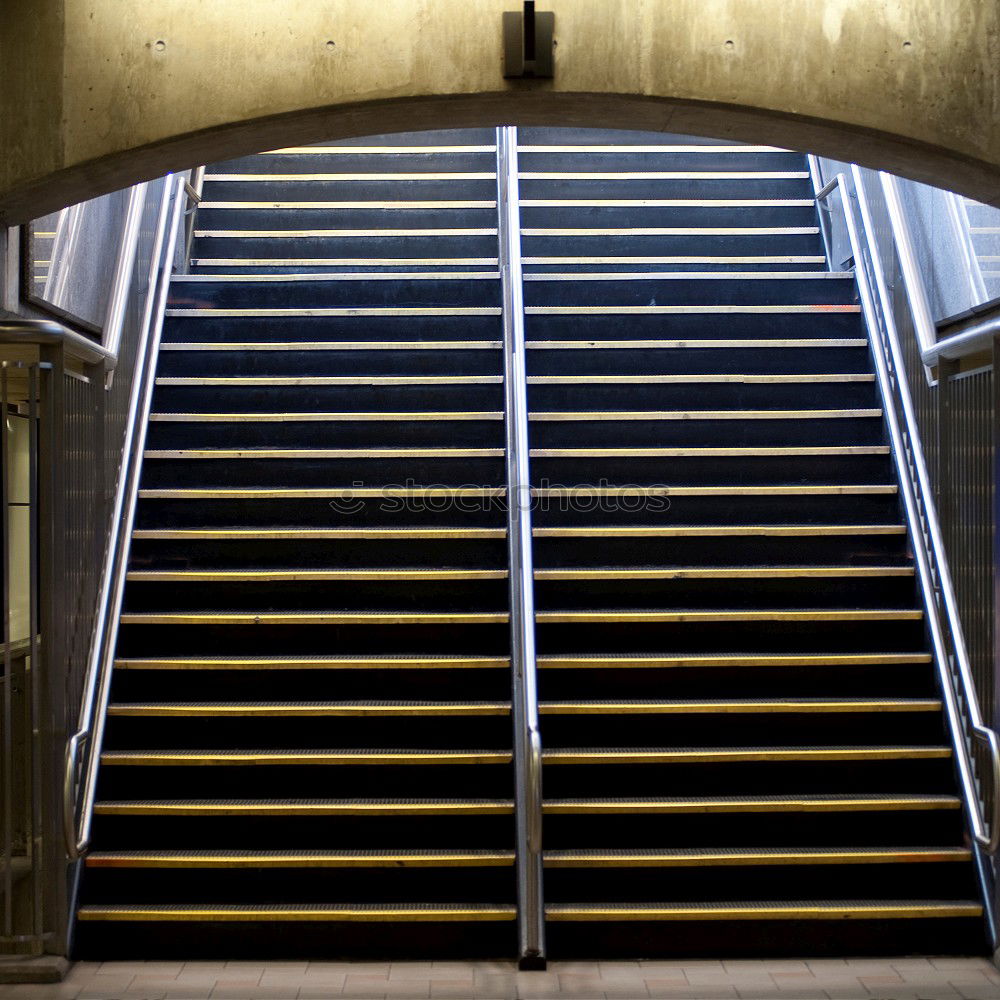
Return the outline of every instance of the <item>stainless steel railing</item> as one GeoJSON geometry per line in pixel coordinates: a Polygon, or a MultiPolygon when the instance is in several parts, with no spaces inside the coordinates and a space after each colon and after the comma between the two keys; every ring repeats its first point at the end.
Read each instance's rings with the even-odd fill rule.
{"type": "Polygon", "coordinates": [[[534,615],[531,504],[528,440],[528,417],[516,127],[497,128],[497,167],[500,269],[503,305],[503,323],[509,574],[515,773],[519,928],[519,953],[522,966],[535,967],[544,962],[544,905],[542,891],[542,748],[538,717],[534,615]]]}
{"type": "Polygon", "coordinates": [[[151,257],[149,287],[137,350],[136,373],[130,395],[122,462],[119,472],[111,516],[112,533],[104,557],[97,608],[86,671],[77,730],[67,741],[63,780],[63,817],[66,851],[71,860],[80,857],[88,848],[113,658],[126,573],[129,542],[131,536],[148,416],[155,380],[155,371],[173,261],[187,197],[183,176],[169,177],[161,201],[151,257]]]}
{"type": "MultiPolygon", "coordinates": [[[[910,533],[953,747],[965,814],[979,850],[993,856],[1000,846],[1000,745],[995,731],[985,723],[978,700],[927,467],[923,453],[887,282],[877,253],[871,244],[872,218],[862,170],[852,166],[852,186],[842,172],[824,186],[816,157],[809,157],[817,201],[825,201],[838,191],[854,262],[863,311],[866,320],[910,533]],[[978,776],[971,747],[974,740],[985,748],[990,774],[978,776]],[[991,787],[983,794],[978,778],[987,776],[991,787]],[[862,223],[855,214],[853,201],[857,200],[862,223]]],[[[925,298],[915,286],[920,277],[913,257],[906,261],[906,238],[904,232],[900,249],[904,272],[910,271],[906,284],[915,326],[918,330],[930,315],[925,298]]]]}

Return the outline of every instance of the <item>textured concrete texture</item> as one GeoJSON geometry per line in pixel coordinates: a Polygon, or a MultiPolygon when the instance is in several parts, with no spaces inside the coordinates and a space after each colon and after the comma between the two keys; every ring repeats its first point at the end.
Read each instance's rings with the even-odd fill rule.
{"type": "Polygon", "coordinates": [[[0,218],[12,223],[143,178],[226,156],[295,143],[408,129],[499,123],[580,125],[689,132],[805,149],[888,169],[1000,204],[1000,3],[987,0],[542,0],[556,15],[556,69],[552,81],[506,81],[501,77],[501,11],[521,7],[517,0],[331,0],[282,3],[267,0],[5,0],[0,21],[0,150],[0,218]]]}
{"type": "Polygon", "coordinates": [[[518,973],[512,965],[498,962],[469,963],[177,962],[134,962],[80,963],[71,970],[65,982],[56,986],[0,986],[0,1000],[250,1000],[322,1000],[326,998],[401,1000],[448,998],[467,1000],[639,1000],[643,998],[673,998],[677,1000],[813,1000],[993,1000],[1000,997],[1000,973],[983,959],[890,958],[854,960],[551,963],[547,972],[518,973]]]}

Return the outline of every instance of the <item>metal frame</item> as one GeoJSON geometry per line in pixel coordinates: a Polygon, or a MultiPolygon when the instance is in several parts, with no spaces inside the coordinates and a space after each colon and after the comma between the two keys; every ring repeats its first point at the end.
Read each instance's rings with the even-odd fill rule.
{"type": "Polygon", "coordinates": [[[506,126],[497,128],[497,174],[499,221],[499,255],[503,311],[503,324],[509,576],[516,810],[519,931],[519,958],[522,969],[545,968],[542,838],[542,748],[538,717],[534,616],[531,500],[528,441],[528,420],[523,291],[516,127],[506,126]]]}
{"type": "MultiPolygon", "coordinates": [[[[926,463],[922,451],[888,287],[879,257],[872,249],[872,216],[862,173],[856,165],[852,167],[853,193],[843,172],[815,192],[818,202],[839,189],[845,222],[855,262],[855,271],[867,326],[914,553],[953,747],[964,809],[980,858],[979,869],[987,902],[992,898],[985,885],[986,868],[982,855],[995,855],[1000,843],[1000,743],[994,730],[986,725],[979,706],[926,463]],[[973,740],[982,743],[988,752],[992,798],[989,818],[985,815],[970,747],[973,740]],[[851,199],[858,201],[862,222],[860,228],[851,199]]],[[[925,294],[909,295],[909,304],[918,327],[927,320],[925,294]]],[[[915,267],[915,257],[904,258],[905,238],[900,253],[904,271],[915,267]]],[[[820,175],[815,157],[809,157],[815,185],[820,175]]],[[[910,281],[919,278],[919,271],[911,271],[906,290],[911,293],[910,281]]],[[[992,910],[987,906],[991,932],[995,935],[992,910]]]]}
{"type": "Polygon", "coordinates": [[[97,609],[77,730],[66,744],[63,786],[63,826],[67,856],[72,860],[79,859],[89,846],[92,815],[115,644],[126,573],[128,548],[134,519],[140,469],[155,378],[156,364],[174,255],[186,198],[183,177],[171,177],[164,187],[150,267],[150,281],[137,355],[138,376],[133,380],[122,463],[118,479],[111,522],[114,533],[106,549],[97,609]]]}

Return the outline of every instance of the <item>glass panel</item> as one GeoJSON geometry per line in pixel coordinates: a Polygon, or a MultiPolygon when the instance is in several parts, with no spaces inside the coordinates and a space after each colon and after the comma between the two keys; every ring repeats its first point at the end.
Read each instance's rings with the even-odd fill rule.
{"type": "Polygon", "coordinates": [[[969,231],[972,248],[982,276],[987,300],[1000,297],[1000,209],[984,205],[969,199],[962,199],[963,206],[969,225],[969,231]]]}
{"type": "Polygon", "coordinates": [[[27,297],[33,304],[99,332],[105,319],[129,198],[128,188],[67,208],[34,221],[27,227],[25,267],[27,297]]]}

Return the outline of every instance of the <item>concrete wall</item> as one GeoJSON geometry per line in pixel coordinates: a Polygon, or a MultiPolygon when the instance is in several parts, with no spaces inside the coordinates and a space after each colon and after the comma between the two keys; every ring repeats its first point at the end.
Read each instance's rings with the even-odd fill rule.
{"type": "Polygon", "coordinates": [[[6,0],[0,20],[0,65],[5,66],[0,111],[0,221],[16,222],[143,178],[226,156],[294,143],[399,130],[453,125],[570,123],[714,135],[806,149],[887,169],[1000,204],[1000,3],[987,0],[541,0],[539,7],[556,11],[556,68],[554,81],[503,81],[501,69],[501,11],[520,8],[516,0],[153,0],[6,0]]]}

